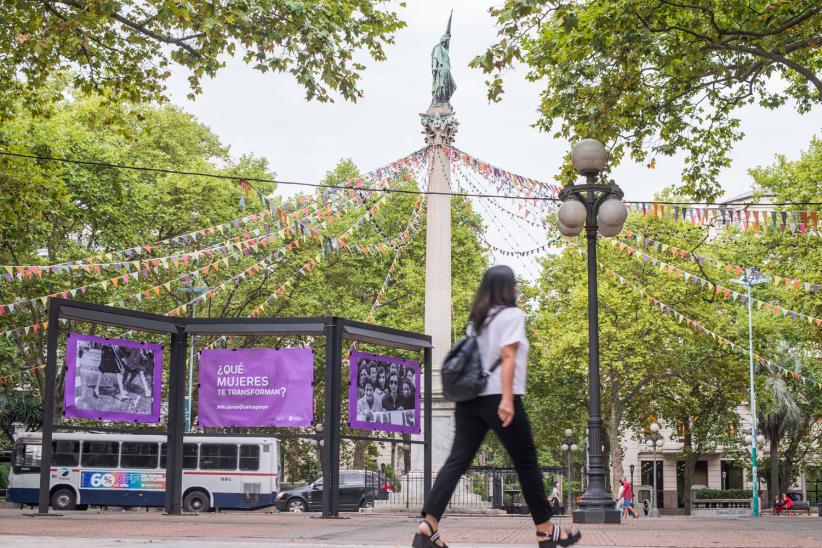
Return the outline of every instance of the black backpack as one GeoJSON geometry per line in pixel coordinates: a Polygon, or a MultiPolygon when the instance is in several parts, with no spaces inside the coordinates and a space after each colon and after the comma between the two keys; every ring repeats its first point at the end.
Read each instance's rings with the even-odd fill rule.
{"type": "MultiPolygon", "coordinates": [[[[478,332],[472,335],[468,335],[455,343],[446,356],[441,369],[441,377],[444,396],[448,401],[459,402],[468,401],[477,397],[486,386],[488,377],[501,364],[501,358],[497,359],[487,374],[483,369],[477,340],[478,332]]],[[[486,328],[498,313],[498,311],[484,323],[486,328]]]]}

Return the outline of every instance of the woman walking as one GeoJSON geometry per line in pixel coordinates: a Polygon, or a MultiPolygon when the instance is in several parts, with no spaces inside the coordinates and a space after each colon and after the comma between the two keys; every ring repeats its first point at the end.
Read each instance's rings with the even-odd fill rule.
{"type": "Polygon", "coordinates": [[[416,548],[445,547],[438,530],[439,522],[458,482],[471,463],[489,429],[494,431],[510,456],[518,475],[523,494],[536,528],[536,538],[541,548],[573,545],[581,539],[579,531],[563,530],[549,522],[553,512],[545,493],[542,475],[538,467],[536,451],[529,421],[522,402],[526,381],[526,365],[529,346],[525,330],[525,315],[516,305],[517,296],[515,273],[507,266],[500,265],[489,268],[484,275],[471,309],[468,328],[469,334],[476,335],[483,368],[489,374],[486,388],[473,400],[455,403],[455,436],[450,455],[440,471],[429,495],[424,504],[422,514],[425,519],[420,524],[412,546],[416,548]]]}

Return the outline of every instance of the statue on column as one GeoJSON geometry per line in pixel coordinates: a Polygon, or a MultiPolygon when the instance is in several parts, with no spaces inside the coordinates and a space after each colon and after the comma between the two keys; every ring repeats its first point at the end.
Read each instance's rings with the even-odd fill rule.
{"type": "Polygon", "coordinates": [[[433,78],[432,91],[432,101],[431,106],[445,106],[450,107],[450,100],[456,89],[456,85],[452,77],[450,67],[449,49],[452,12],[449,18],[448,24],[446,32],[441,38],[438,44],[434,46],[431,57],[432,61],[432,74],[433,78]]]}

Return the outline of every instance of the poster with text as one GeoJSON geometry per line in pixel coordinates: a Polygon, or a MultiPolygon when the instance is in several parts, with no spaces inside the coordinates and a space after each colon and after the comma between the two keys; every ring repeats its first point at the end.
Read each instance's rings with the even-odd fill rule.
{"type": "Polygon", "coordinates": [[[352,352],[350,360],[349,411],[349,423],[352,428],[395,432],[420,433],[420,362],[404,360],[394,357],[375,355],[363,352],[352,352]]]}
{"type": "Polygon", "coordinates": [[[68,333],[67,347],[64,413],[66,417],[154,423],[160,423],[160,408],[162,369],[162,345],[151,344],[119,339],[113,339],[76,333],[68,333]]]}
{"type": "Polygon", "coordinates": [[[313,350],[308,348],[270,349],[252,348],[245,349],[203,350],[200,357],[199,368],[198,412],[200,427],[299,427],[312,425],[313,415],[313,350]]]}

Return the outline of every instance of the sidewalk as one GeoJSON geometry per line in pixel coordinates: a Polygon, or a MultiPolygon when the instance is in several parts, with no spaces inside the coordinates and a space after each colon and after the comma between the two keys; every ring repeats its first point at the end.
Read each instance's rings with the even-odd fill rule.
{"type": "MultiPolygon", "coordinates": [[[[264,543],[270,547],[285,546],[409,546],[416,527],[416,518],[407,515],[387,514],[346,514],[342,519],[321,519],[315,515],[268,512],[228,512],[180,516],[166,516],[154,511],[67,512],[58,517],[30,517],[22,510],[2,509],[0,513],[0,544],[25,548],[59,543],[60,548],[143,546],[147,544],[177,548],[192,546],[212,548],[258,548],[264,543]]],[[[785,517],[708,519],[682,517],[644,518],[617,525],[582,525],[583,541],[579,546],[666,547],[822,547],[822,518],[793,516],[785,517]]],[[[452,546],[535,546],[532,523],[527,516],[453,516],[444,518],[442,525],[443,538],[452,546]]],[[[560,519],[557,523],[569,525],[568,520],[560,519]]]]}

